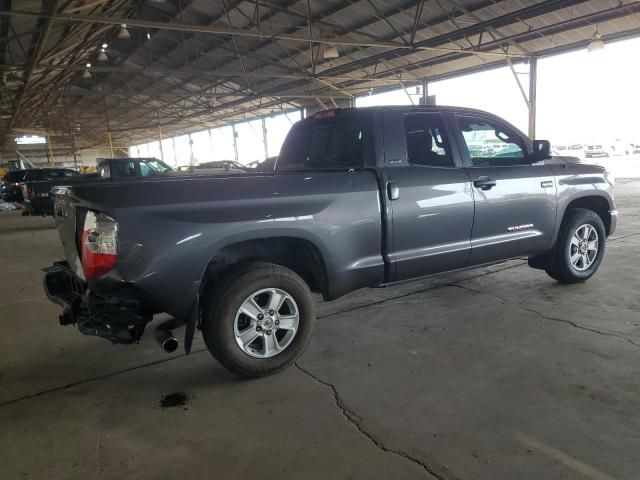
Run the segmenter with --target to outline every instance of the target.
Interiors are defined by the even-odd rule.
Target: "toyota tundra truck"
[[[528,257],[530,267],[543,270],[558,282],[570,284],[587,280],[597,271],[604,257],[606,238],[615,231],[617,216],[613,195],[614,180],[603,168],[568,157],[551,157],[549,141],[532,141],[512,125],[491,114],[465,108],[418,106],[328,110],[294,124],[286,138],[273,171],[226,175],[193,176],[61,187],[55,190],[55,217],[66,258],[46,270],[44,282],[48,298],[62,306],[61,325],[76,324],[81,332],[126,344],[137,343],[155,314],[165,312],[172,319],[155,327],[155,337],[165,351],[175,351],[179,344],[172,331],[185,325],[184,348],[189,354],[195,332],[200,330],[213,357],[240,376],[257,377],[274,373],[291,365],[307,346],[315,323],[314,292],[329,302],[362,287],[382,287],[424,276],[494,264],[516,257]]]

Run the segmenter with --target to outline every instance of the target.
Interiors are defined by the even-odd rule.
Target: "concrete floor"
[[[43,298],[40,269],[62,256],[51,219],[20,217],[18,212],[0,213],[2,282],[0,292],[0,478],[208,479],[379,479],[640,479],[640,284],[640,180],[618,181],[617,192],[621,220],[599,273],[586,284],[564,287],[519,261],[381,290],[363,290],[333,303],[319,305],[320,317],[313,340],[297,366],[270,378],[253,381],[238,380],[215,363],[198,338],[193,356],[164,355],[148,335],[138,347],[114,347],[104,340],[82,336],[74,328],[57,326],[58,308]]]

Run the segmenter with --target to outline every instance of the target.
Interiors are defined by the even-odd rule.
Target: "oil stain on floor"
[[[186,410],[188,402],[191,400],[191,396],[184,392],[173,392],[175,393],[168,394],[161,397],[160,402],[160,406],[162,409],[171,408],[182,408]]]

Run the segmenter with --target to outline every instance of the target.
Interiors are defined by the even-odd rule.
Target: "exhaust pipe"
[[[164,351],[168,353],[172,353],[176,351],[179,345],[178,340],[173,336],[171,331],[161,329],[157,327],[155,331],[155,336],[156,340],[160,346]]]
[[[168,353],[173,353],[178,349],[179,341],[173,335],[172,330],[185,324],[185,322],[175,319],[171,319],[157,326],[154,333],[155,339],[163,350]]]

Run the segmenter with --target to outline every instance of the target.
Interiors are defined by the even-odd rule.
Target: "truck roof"
[[[440,105],[382,105],[378,106],[374,106],[347,108],[339,108],[320,111],[310,118],[319,118],[332,116],[331,112],[336,112],[332,115],[339,115],[357,112],[370,111],[399,110],[429,112],[438,112],[447,111],[452,112],[471,113],[495,116],[495,115],[489,112],[477,109],[467,107]]]
[[[398,110],[408,112],[450,112],[471,115],[477,115],[488,116],[494,118],[502,123],[506,123],[517,132],[524,134],[522,131],[509,122],[495,114],[483,110],[466,107],[439,105],[383,105],[381,106],[358,107],[352,108],[340,108],[320,111],[310,117],[305,118],[300,122],[304,122],[316,119],[323,119],[346,116],[353,114],[360,114],[369,112],[380,111]]]

